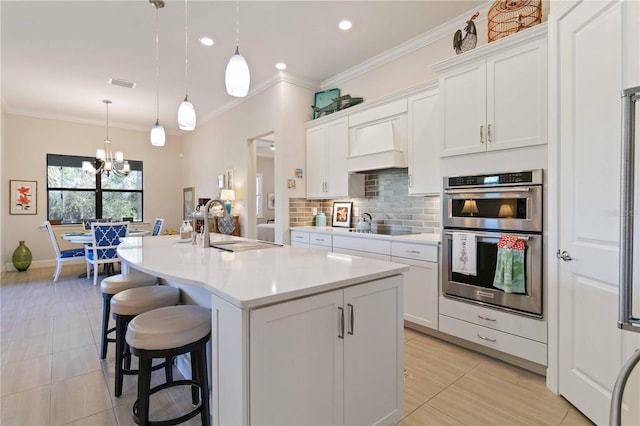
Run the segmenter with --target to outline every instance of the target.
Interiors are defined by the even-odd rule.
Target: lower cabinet
[[[331,424],[360,425],[389,424],[397,421],[402,417],[403,373],[403,325],[401,320],[402,298],[402,278],[396,276],[250,311],[250,416],[252,424]]]
[[[439,297],[438,264],[438,247],[434,246],[403,242],[393,241],[391,245],[392,255],[392,262],[404,264],[410,266],[410,271],[405,273],[404,304],[404,320],[438,330],[438,301]]]
[[[442,297],[440,301],[439,331],[512,355],[543,365],[547,365],[547,325],[545,321],[526,317],[476,305],[453,300]]]

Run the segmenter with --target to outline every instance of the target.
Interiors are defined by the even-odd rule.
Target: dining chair
[[[126,237],[128,230],[129,222],[121,222],[101,223],[91,222],[92,245],[85,246],[85,251],[87,266],[87,279],[91,275],[89,266],[93,266],[93,285],[97,285],[98,266],[102,264],[107,265],[119,262],[119,258],[117,254],[117,247],[120,243],[120,239]]]
[[[46,220],[43,225],[49,234],[55,252],[57,265],[54,274],[53,281],[57,283],[63,263],[78,263],[86,260],[85,249],[81,248],[65,250],[60,250],[58,242],[50,222]]]
[[[88,231],[91,230],[91,224],[94,223],[105,223],[112,222],[112,218],[102,218],[100,219],[93,218],[89,219],[81,219],[84,229]]]
[[[162,230],[163,226],[164,219],[160,218],[156,218],[154,222],[154,223],[151,235],[153,236],[157,236],[160,235]]]

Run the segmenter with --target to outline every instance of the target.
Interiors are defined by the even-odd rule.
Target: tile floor
[[[130,407],[135,399],[136,377],[125,377],[123,397],[113,398],[114,357],[112,344],[106,360],[99,359],[102,300],[99,286],[94,287],[89,280],[76,278],[84,266],[64,265],[58,284],[51,281],[53,268],[31,269],[25,273],[7,272],[2,274],[0,289],[0,424],[4,426],[23,425],[133,425],[130,414]],[[404,418],[400,425],[591,425],[587,419],[562,398],[554,395],[546,388],[542,377],[464,349],[407,329],[405,335],[405,366],[409,375],[405,383]],[[151,419],[159,419],[188,411],[191,406],[189,389],[172,389],[157,393]],[[153,374],[155,382],[164,379],[159,371]],[[201,424],[197,416],[188,425]]]

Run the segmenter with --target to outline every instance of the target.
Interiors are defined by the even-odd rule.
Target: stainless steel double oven
[[[445,177],[442,203],[443,213],[443,234],[442,291],[445,297],[457,298],[506,310],[523,315],[541,318],[543,313],[542,300],[543,282],[542,278],[543,172],[539,169],[529,171],[453,177]],[[524,286],[516,291],[506,292],[494,285],[494,279],[498,262],[498,244],[503,236],[513,236],[524,242]],[[456,272],[453,243],[456,232],[471,235],[475,241],[473,274]]]

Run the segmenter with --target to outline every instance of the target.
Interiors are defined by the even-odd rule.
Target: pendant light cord
[[[236,3],[236,40],[237,52],[239,49],[239,0],[237,0]]]
[[[156,3],[156,40],[155,38],[156,44],[156,85],[157,117],[157,123],[159,123],[159,21],[158,6]]]
[[[188,94],[188,9],[187,0],[185,0],[185,101],[187,100]]]
[[[109,140],[109,103],[111,102],[105,102],[106,106],[106,140]]]

